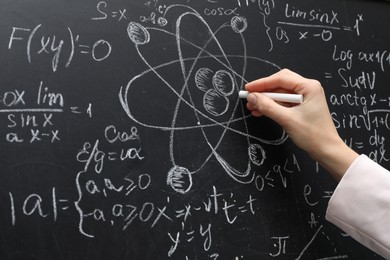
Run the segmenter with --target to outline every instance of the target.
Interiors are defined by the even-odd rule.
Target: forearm
[[[343,176],[350,166],[356,159],[359,155],[353,150],[344,143],[339,136],[335,136],[330,140],[326,140],[326,143],[310,154],[314,160],[318,161],[320,165],[326,169],[336,181],[340,181]]]

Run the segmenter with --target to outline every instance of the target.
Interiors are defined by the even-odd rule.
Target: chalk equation
[[[3,92],[0,96],[0,115],[6,116],[6,124],[2,126],[6,128],[7,132],[2,139],[9,143],[37,143],[42,142],[57,143],[61,143],[61,129],[56,126],[56,121],[64,114],[69,112],[74,115],[81,115],[83,114],[89,118],[92,118],[92,103],[82,106],[76,106],[68,105],[62,93],[54,91],[41,80],[36,86],[32,86],[33,92],[28,93],[26,89],[15,89]]]
[[[324,42],[329,42],[333,40],[336,34],[345,33],[353,33],[359,37],[361,34],[360,24],[364,22],[364,14],[358,13],[353,21],[354,22],[341,20],[341,16],[338,11],[330,9],[326,10],[319,8],[314,8],[300,7],[299,4],[294,5],[290,3],[280,4],[273,0],[267,1],[246,1],[246,3],[241,5],[258,7],[262,16],[263,23],[266,28],[266,31],[269,42],[269,52],[274,49],[275,42],[279,42],[285,44],[290,44],[297,41],[304,41],[310,39],[317,39]],[[278,13],[278,20],[273,19],[274,14]]]
[[[0,32],[4,40],[0,52],[4,66],[0,88],[0,137],[4,145],[0,157],[0,186],[2,239],[4,246],[0,247],[0,258],[11,259],[13,254],[20,259],[57,259],[59,254],[74,259],[232,259],[327,259],[377,258],[325,220],[325,210],[336,186],[321,167],[295,147],[285,130],[267,118],[252,117],[239,93],[249,81],[277,72],[287,66],[320,81],[324,87],[333,122],[347,145],[385,166],[389,165],[390,94],[387,88],[390,57],[386,34],[370,27],[377,18],[389,19],[366,7],[377,3],[364,3],[362,7],[348,3],[291,2],[280,0],[195,1],[191,0],[92,1],[56,5],[40,0],[36,4],[53,8],[42,19],[14,17],[15,11],[4,6],[4,25]],[[38,235],[30,241],[31,226]],[[39,11],[30,6],[32,17]],[[360,43],[374,41],[374,45]]]
[[[66,37],[62,38],[54,34],[50,35],[44,30],[44,26],[42,24],[38,24],[33,28],[13,27],[9,37],[8,49],[13,50],[21,47],[20,43],[23,45],[28,63],[32,64],[36,56],[51,57],[51,68],[53,72],[57,71],[59,65],[68,68],[71,64],[76,54],[77,53],[90,56],[94,61],[98,62],[106,60],[110,56],[112,49],[111,43],[103,39],[99,39],[94,42],[83,42],[81,36],[73,33],[72,29],[68,27]],[[65,33],[61,32],[61,36]]]

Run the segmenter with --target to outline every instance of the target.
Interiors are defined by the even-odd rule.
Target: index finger
[[[304,83],[307,79],[298,74],[287,69],[284,69],[270,76],[266,77],[250,82],[245,85],[245,89],[250,92],[262,92],[280,90],[282,89],[288,92],[303,94],[305,93],[304,88]]]

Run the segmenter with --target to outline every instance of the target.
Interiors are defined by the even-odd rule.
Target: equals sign
[[[80,50],[80,53],[85,54],[89,54],[90,53],[89,48],[90,50],[90,46],[86,45],[80,45],[82,44],[78,45],[80,48],[85,49],[87,50]]]
[[[325,72],[325,77],[326,79],[330,79],[333,78],[331,73],[329,73]]]
[[[66,205],[61,207],[62,210],[66,210],[69,209],[69,205]],[[68,200],[60,199],[59,202],[62,203],[68,203]]]
[[[83,112],[79,111],[79,107],[70,107],[71,112],[75,114],[80,114]]]
[[[333,194],[333,191],[324,191],[324,195],[322,197],[326,199],[327,198],[331,198]]]
[[[364,147],[363,142],[355,142],[356,148],[360,149]]]
[[[241,206],[240,208],[239,206],[239,210],[243,213],[247,211],[247,209],[245,209],[245,206]]]
[[[346,31],[352,31],[352,28],[348,26],[343,26],[343,29]]]

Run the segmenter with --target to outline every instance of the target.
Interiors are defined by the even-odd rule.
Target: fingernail
[[[257,102],[257,96],[254,94],[249,94],[247,98],[247,101],[251,104],[255,106],[256,106]]]

